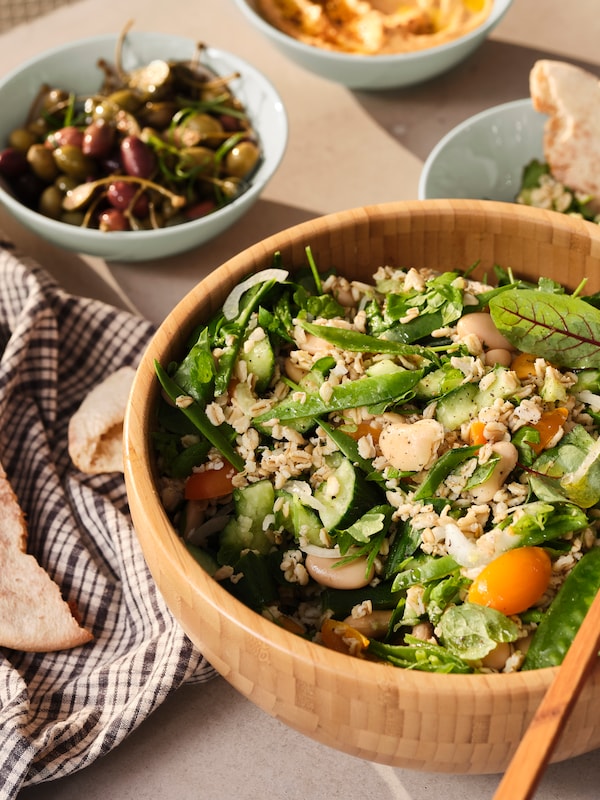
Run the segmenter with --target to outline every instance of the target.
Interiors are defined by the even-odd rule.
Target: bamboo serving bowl
[[[196,286],[169,314],[150,343],[137,372],[125,421],[125,474],[132,517],[149,568],[170,609],[189,637],[230,684],[269,714],[321,743],[369,760],[415,770],[470,774],[503,772],[558,668],[502,675],[441,675],[409,671],[336,653],[286,631],[241,604],[202,569],[187,552],[164,511],[157,492],[150,435],[154,427],[159,388],[152,366],[155,358],[164,365],[183,354],[184,341],[194,326],[218,310],[231,288],[249,273],[271,266],[273,254],[280,250],[285,267],[305,265],[305,246],[309,246],[321,269],[335,266],[345,276],[368,280],[380,264],[461,270],[479,262],[476,275],[488,274],[495,264],[511,267],[518,276],[535,280],[541,274],[574,288],[586,277],[589,292],[600,290],[600,227],[552,212],[506,203],[465,200],[434,200],[395,203],[354,209],[312,220],[274,235],[233,257]],[[600,665],[596,665],[580,696],[552,758],[556,762],[600,748]]]

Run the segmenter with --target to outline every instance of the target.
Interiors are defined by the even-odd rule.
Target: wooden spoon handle
[[[547,691],[513,757],[492,800],[528,800],[532,798],[556,744],[588,674],[595,664],[600,646],[600,593],[598,591],[576,636],[571,644],[554,680]]]

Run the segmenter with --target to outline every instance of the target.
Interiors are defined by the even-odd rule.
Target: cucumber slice
[[[321,531],[323,526],[317,514],[311,509],[304,505],[298,496],[282,489],[275,494],[284,499],[286,514],[282,509],[276,512],[276,526],[282,528],[292,534],[297,541],[302,539],[311,544],[322,547]]]
[[[243,550],[253,550],[263,555],[269,552],[273,544],[272,539],[269,535],[272,526],[263,527],[266,518],[274,514],[273,509],[275,497],[274,488],[270,481],[265,479],[234,491],[235,517],[230,520],[221,533],[219,543],[220,545],[216,560],[221,564],[235,564]]]
[[[479,409],[475,399],[478,393],[477,385],[469,383],[460,386],[442,397],[437,402],[435,413],[436,419],[448,430],[455,430],[470,419],[476,417]]]
[[[347,458],[343,458],[333,473],[335,481],[325,481],[316,488],[314,496],[319,505],[319,515],[324,526],[327,530],[338,529],[344,529],[353,523],[369,509],[381,502],[381,494],[375,485],[366,481]]]
[[[247,363],[248,370],[256,377],[255,388],[258,395],[267,390],[272,378],[275,365],[275,358],[272,346],[267,334],[262,339],[258,339],[252,342],[252,346],[247,353],[242,346],[240,354],[240,358]]]

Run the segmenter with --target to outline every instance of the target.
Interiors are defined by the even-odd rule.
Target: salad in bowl
[[[307,245],[305,266],[289,265],[275,252],[272,266],[247,277],[230,292],[219,312],[195,329],[180,360],[154,365],[162,393],[153,441],[158,467],[160,500],[191,555],[232,594],[273,623],[334,650],[412,670],[447,673],[512,672],[559,665],[600,584],[599,514],[600,488],[600,300],[580,287],[571,293],[549,277],[527,282],[500,266],[485,280],[473,280],[470,264],[448,272],[381,264],[369,281],[349,280],[329,263],[316,263]]]

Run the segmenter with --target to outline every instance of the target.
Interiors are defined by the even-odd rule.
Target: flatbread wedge
[[[26,553],[27,528],[22,510],[4,470],[0,464],[0,646],[30,652],[47,652],[72,648],[87,643],[93,638],[91,633],[81,626],[73,614],[71,606],[64,600],[58,586],[38,563],[35,557]]]
[[[81,404],[70,420],[68,431],[68,447],[71,460],[78,469],[87,474],[98,474],[112,472],[123,472],[123,451],[122,447],[123,425],[127,401],[135,373],[135,368],[126,366],[117,370],[96,386],[86,395]]]
[[[529,77],[531,100],[536,111],[549,115],[544,127],[543,145],[544,156],[554,178],[569,188],[582,194],[593,196],[596,202],[600,202],[600,81],[595,75],[569,63],[542,58],[534,64]]]

